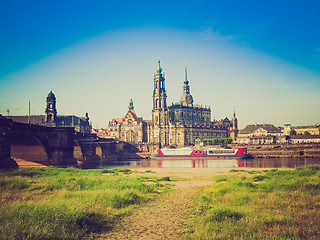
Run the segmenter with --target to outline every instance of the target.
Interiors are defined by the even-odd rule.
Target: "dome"
[[[47,101],[50,100],[55,100],[56,98],[51,89],[50,92],[47,97]]]
[[[181,105],[186,106],[194,105],[193,104],[193,97],[189,94],[183,93],[182,98],[181,96],[180,101]]]

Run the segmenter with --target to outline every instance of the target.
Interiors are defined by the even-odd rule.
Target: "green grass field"
[[[146,202],[158,195],[162,191],[168,189],[166,185],[160,184],[159,181],[170,180],[169,178],[148,178],[130,175],[131,171],[127,169],[84,170],[72,168],[31,168],[0,172],[0,239],[72,239],[93,238],[96,234],[106,231],[111,228],[125,215],[129,213],[137,206]]]
[[[320,239],[320,166],[313,166],[309,167],[304,167],[291,170],[248,171],[240,170],[231,170],[231,173],[225,176],[220,176],[215,178],[215,184],[205,189],[203,194],[199,196],[195,204],[193,215],[187,230],[186,239]]]

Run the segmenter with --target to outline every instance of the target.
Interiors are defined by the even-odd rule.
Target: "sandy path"
[[[187,178],[189,181],[183,181],[169,182],[174,185],[174,190],[168,193],[166,193],[144,206],[140,208],[131,215],[125,218],[111,231],[99,237],[99,239],[181,239],[182,235],[183,235],[194,198],[200,193],[203,187],[213,183],[214,182],[208,179],[216,175],[226,174],[231,169],[210,169],[206,168],[200,169],[183,168],[169,169],[150,169],[156,173],[152,173],[142,174],[148,176],[167,176],[172,177]],[[141,168],[132,170],[143,171]]]

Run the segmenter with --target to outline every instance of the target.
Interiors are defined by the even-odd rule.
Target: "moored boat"
[[[184,147],[186,148],[179,148],[175,149],[169,148],[163,148],[154,153],[149,157],[154,158],[235,158],[240,159],[245,158],[248,156],[246,148],[231,149],[219,148],[196,149],[193,149],[189,147]]]

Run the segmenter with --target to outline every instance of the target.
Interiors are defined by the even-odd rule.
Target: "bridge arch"
[[[73,141],[74,152],[73,150],[74,157],[77,161],[78,166],[79,166],[84,162],[84,158],[82,149],[78,141],[76,140]]]
[[[102,161],[104,157],[105,154],[104,153],[102,148],[99,143],[96,143],[96,154],[99,158],[99,161],[98,166],[102,167],[100,166],[102,166]]]
[[[101,149],[100,145],[93,141],[82,141],[74,140],[74,157],[75,159],[76,157],[79,168],[96,168],[100,166],[101,165],[101,161],[103,154],[102,147]]]
[[[40,164],[48,166],[50,163],[47,149],[41,140],[35,136],[30,134],[14,134],[11,136],[10,153],[11,157],[18,163],[19,167],[26,167],[37,166],[34,163]]]

